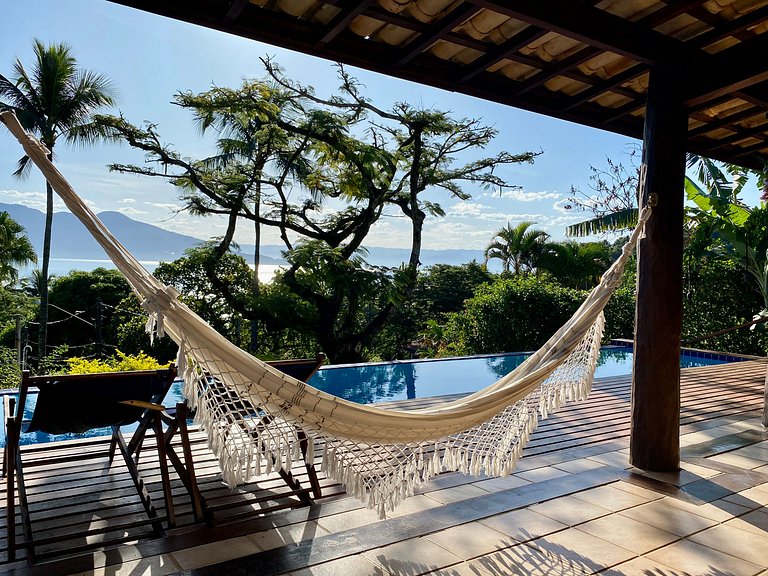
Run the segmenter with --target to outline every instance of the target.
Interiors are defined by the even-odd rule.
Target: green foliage
[[[486,264],[492,259],[501,260],[504,272],[512,272],[516,275],[536,269],[542,254],[546,251],[548,234],[542,230],[532,228],[534,222],[524,221],[513,227],[509,224],[497,231],[495,236],[487,246],[484,253]]]
[[[568,287],[579,289],[590,289],[598,283],[602,274],[606,271],[612,262],[611,253],[611,246],[606,242],[597,242],[581,243],[573,241],[548,243],[545,251],[538,260],[540,269],[545,270],[561,284]]]
[[[145,329],[148,315],[141,307],[138,298],[132,294],[125,298],[115,307],[111,325],[116,326],[116,347],[128,354],[137,354],[145,350],[151,356],[165,362],[174,360],[177,356],[178,346],[167,336],[151,340]]]
[[[447,314],[462,311],[465,300],[472,297],[478,286],[492,282],[494,276],[482,265],[474,261],[467,264],[459,265],[436,264],[420,272],[417,283],[408,302],[398,309],[387,326],[376,339],[373,349],[377,357],[386,360],[410,357],[416,350],[414,346],[418,346],[418,355],[423,356],[434,356],[443,354],[446,347],[443,325]]]
[[[583,300],[585,293],[531,277],[512,277],[500,279],[490,285],[481,286],[473,297],[466,301],[464,311],[451,315],[446,326],[446,339],[454,345],[455,351],[462,355],[514,351],[534,350],[542,345],[575,311]]]
[[[40,375],[55,374],[67,374],[67,359],[70,355],[69,347],[66,345],[61,345],[56,347],[45,356],[40,359],[36,367],[33,367],[33,372]]]
[[[0,389],[9,388],[18,388],[21,375],[17,359],[15,350],[5,346],[0,346]]]
[[[684,288],[683,339],[691,339],[750,321],[756,311],[762,308],[762,299],[746,271],[735,263],[727,261],[709,260],[702,265],[692,269],[687,273]],[[747,354],[764,355],[768,349],[768,330],[752,330],[744,328],[696,343],[693,347]]]
[[[128,283],[119,271],[97,268],[90,272],[76,271],[54,279],[50,287],[49,300],[51,307],[49,314],[48,340],[51,346],[67,345],[70,347],[85,346],[77,352],[93,353],[96,336],[96,314],[101,312],[101,337],[104,344],[114,346],[117,341],[117,331],[119,326],[114,317],[114,308],[132,293]],[[96,305],[100,298],[101,306]],[[72,318],[73,313],[79,318]]]
[[[170,363],[162,364],[155,359],[142,352],[134,355],[126,354],[117,349],[114,356],[104,359],[88,359],[80,357],[74,357],[67,359],[67,373],[72,374],[82,374],[106,372],[119,372],[143,370],[156,370],[170,367]]]
[[[9,212],[0,212],[0,284],[14,284],[18,279],[18,268],[24,266],[29,263],[36,262],[37,258],[34,248],[28,238],[24,233],[24,228],[10,217]]]

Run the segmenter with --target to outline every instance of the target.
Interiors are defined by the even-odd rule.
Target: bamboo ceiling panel
[[[689,150],[716,158],[761,169],[768,154],[768,0],[604,0],[599,2],[572,0],[361,0],[111,0],[118,3],[325,58],[638,138],[642,135],[649,70],[657,66],[672,67],[689,114]]]

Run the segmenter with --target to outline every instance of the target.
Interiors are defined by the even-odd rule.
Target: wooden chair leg
[[[158,515],[157,511],[152,502],[147,488],[139,474],[137,466],[134,461],[126,443],[118,427],[113,425],[113,433],[119,449],[123,457],[133,482],[139,494],[141,501],[146,513],[151,520],[155,535],[160,538],[166,534]]]
[[[175,527],[176,523],[175,511],[168,467],[168,456],[166,448],[165,436],[163,432],[161,417],[159,413],[155,413],[153,425],[157,446],[162,485],[169,527]]]
[[[322,496],[322,492],[320,484],[314,464],[314,462],[310,462],[307,458],[309,437],[308,438],[303,430],[297,428],[297,435],[300,440],[300,446],[311,488],[313,497],[317,499]]]
[[[7,524],[6,528],[7,532],[7,558],[10,563],[15,560],[16,547],[15,530],[16,513],[15,500],[15,453],[16,445],[12,434],[10,418],[6,427],[7,430],[4,467],[6,470],[6,502]]]
[[[206,505],[197,483],[187,425],[187,418],[189,414],[189,408],[185,401],[176,404],[176,412],[175,423],[179,431],[184,459],[184,464],[185,478],[181,478],[185,485],[192,500],[193,514],[196,521],[203,519],[208,523],[211,524],[213,520],[212,516]]]

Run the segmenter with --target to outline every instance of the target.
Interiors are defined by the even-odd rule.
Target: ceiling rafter
[[[735,37],[741,33],[745,32],[750,28],[768,19],[768,5],[743,15],[697,36],[690,41],[691,44],[698,47],[705,47],[723,39],[731,36]]]
[[[459,25],[475,15],[483,9],[471,4],[460,4],[442,18],[421,32],[419,36],[414,40],[406,45],[404,54],[397,62],[397,66],[401,66],[407,63],[427,49]]]
[[[321,32],[319,40],[315,44],[316,48],[331,41],[349,25],[355,18],[361,14],[372,4],[374,0],[347,1],[347,4],[325,27]]]
[[[469,65],[465,67],[465,73],[459,77],[458,82],[465,83],[495,64],[509,57],[513,57],[519,49],[540,38],[548,32],[536,26],[528,26],[496,47],[487,51],[485,55],[480,57]],[[542,62],[534,58],[529,57],[531,64],[535,64],[534,68],[541,68]]]

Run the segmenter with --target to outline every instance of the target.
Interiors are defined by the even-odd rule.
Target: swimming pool
[[[472,392],[493,383],[522,363],[530,353],[510,353],[505,354],[439,359],[422,359],[358,365],[339,365],[322,367],[308,382],[314,386],[337,396],[360,403],[369,403],[450,394]],[[632,359],[632,347],[623,345],[602,347],[595,378],[623,375],[631,373]],[[743,360],[739,357],[685,350],[681,355],[681,367],[703,366]],[[50,435],[42,432],[24,433],[20,439],[22,444],[30,444],[76,438],[103,436],[111,433],[108,429],[95,429],[83,434]],[[176,381],[165,400],[165,405],[172,405],[181,399],[181,381]],[[27,403],[26,418],[31,418],[34,398],[32,394]],[[0,431],[0,441],[4,446],[5,436],[4,427]],[[124,430],[127,434],[132,428],[125,426]],[[4,420],[0,403],[0,414]]]

